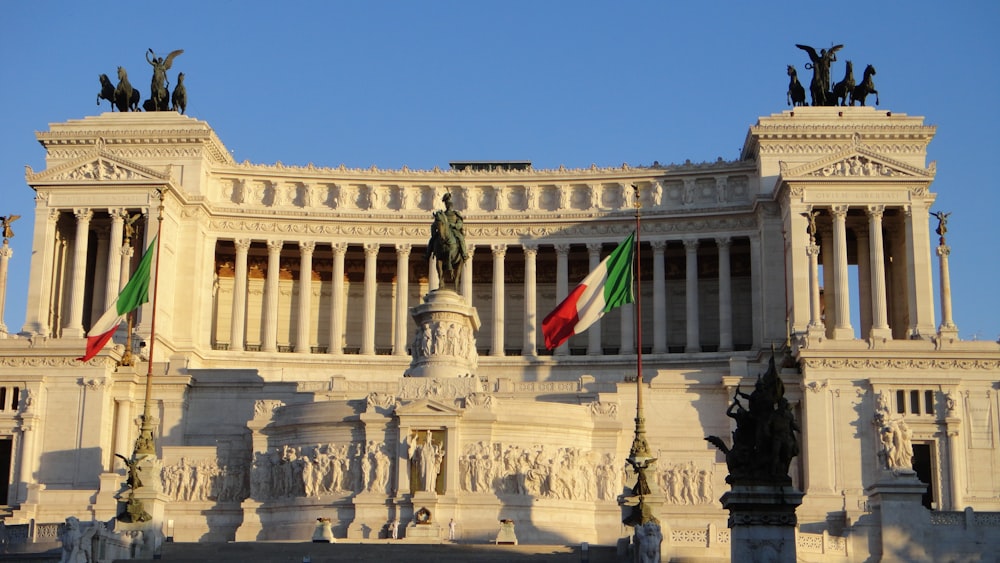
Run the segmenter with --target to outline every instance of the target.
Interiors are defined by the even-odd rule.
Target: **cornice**
[[[974,371],[995,371],[1000,370],[1000,359],[923,358],[833,358],[806,358],[802,359],[803,366],[809,369],[841,369],[864,370],[951,370]]]

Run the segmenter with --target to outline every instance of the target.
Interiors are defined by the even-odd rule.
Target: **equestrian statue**
[[[466,247],[463,216],[453,208],[451,193],[446,193],[442,198],[446,210],[434,211],[430,238],[427,249],[427,259],[433,256],[436,260],[436,268],[440,287],[448,280],[453,283],[457,293],[465,263],[468,258]]]

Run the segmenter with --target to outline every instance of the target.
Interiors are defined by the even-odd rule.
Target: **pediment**
[[[797,178],[908,178],[933,179],[936,169],[934,162],[925,170],[878,153],[862,145],[855,145],[844,150],[812,162],[790,168],[785,162],[781,162],[781,174],[784,179]]]
[[[35,173],[30,167],[26,167],[26,181],[31,185],[59,182],[63,183],[122,182],[162,182],[169,181],[170,176],[169,172],[156,170],[151,168],[99,150],[96,154],[88,155],[43,171]]]
[[[400,406],[396,408],[395,412],[397,416],[413,416],[428,415],[439,416],[443,415],[448,416],[461,416],[461,410],[455,407],[430,399],[419,399]]]

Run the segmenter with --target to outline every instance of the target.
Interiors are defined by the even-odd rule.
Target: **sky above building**
[[[938,133],[928,148],[928,162],[937,161],[934,211],[951,212],[948,236],[955,322],[963,339],[996,340],[1000,335],[1000,255],[989,229],[998,224],[1000,193],[990,167],[1000,156],[1000,45],[993,33],[1000,20],[1000,1],[929,1],[846,3],[753,1],[712,2],[480,1],[370,2],[216,0],[209,2],[132,3],[127,5],[42,1],[5,2],[0,10],[0,215],[17,214],[3,320],[11,333],[20,331],[25,317],[35,196],[24,180],[25,164],[43,171],[45,154],[34,135],[54,123],[110,111],[107,101],[95,106],[99,75],[126,68],[131,82],[148,99],[151,69],[144,56],[150,47],[160,56],[183,48],[167,75],[172,85],[183,71],[188,95],[187,114],[211,125],[237,161],[301,165],[428,169],[457,160],[529,160],[538,168],[666,164],[738,159],[748,129],[761,116],[786,111],[787,65],[795,65],[804,84],[809,83],[808,57],[795,43],[821,48],[843,43],[831,73],[835,82],[844,76],[844,61],[852,60],[858,81],[866,64],[875,65],[881,110],[925,117]]]

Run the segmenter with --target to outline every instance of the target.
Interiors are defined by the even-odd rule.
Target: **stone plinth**
[[[886,471],[880,479],[866,489],[873,514],[880,522],[881,536],[880,548],[882,557],[904,553],[913,560],[928,561],[932,560],[923,544],[912,535],[914,530],[928,529],[930,523],[930,513],[922,504],[922,497],[928,486],[920,481],[912,471],[902,471],[894,474]]]
[[[354,510],[354,518],[347,531],[347,538],[352,540],[363,539],[378,539],[383,529],[392,519],[393,510],[391,501],[386,496],[368,492],[357,494],[353,500]]]
[[[438,289],[428,293],[424,298],[424,303],[412,308],[411,313],[417,327],[416,334],[411,344],[412,362],[404,376],[411,377],[464,377],[474,374],[478,365],[478,356],[475,343],[475,335],[481,325],[475,308],[468,305],[464,297],[449,289]]]
[[[731,561],[766,561],[778,563],[796,563],[796,549],[795,528],[797,523],[795,511],[802,501],[803,493],[790,486],[763,484],[736,484],[720,498],[724,508],[730,511],[728,526],[731,530]]]

